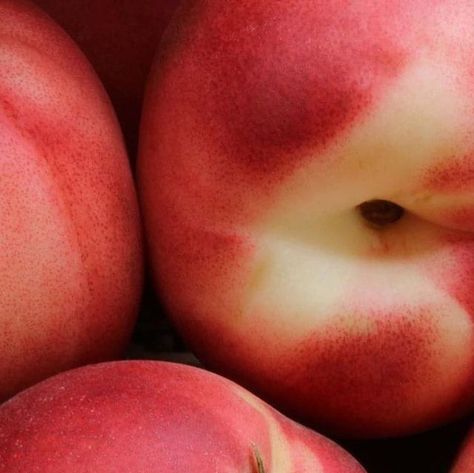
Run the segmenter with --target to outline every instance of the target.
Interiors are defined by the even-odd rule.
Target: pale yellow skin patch
[[[470,359],[473,340],[471,317],[455,298],[438,287],[423,270],[432,261],[440,265],[451,260],[448,246],[439,240],[446,229],[439,225],[440,208],[454,208],[467,202],[474,203],[474,193],[434,195],[420,184],[424,172],[435,163],[472,150],[474,143],[465,136],[465,117],[470,113],[467,100],[453,84],[452,72],[434,62],[425,61],[410,66],[389,92],[381,98],[367,118],[325,153],[297,172],[283,184],[268,215],[250,230],[257,247],[253,267],[239,312],[238,325],[244,334],[254,323],[271,328],[265,336],[295,345],[311,333],[337,332],[352,336],[376,334],[376,322],[372,312],[390,314],[390,309],[398,310],[401,302],[416,312],[429,308],[432,339],[430,349],[433,367],[425,383],[421,383],[412,404],[406,406],[408,416],[416,416],[420,402],[425,410],[435,409],[442,398],[450,402],[468,377],[466,360]],[[399,204],[409,212],[390,229],[381,231],[366,224],[357,210],[359,204],[374,199],[385,199]],[[365,303],[354,308],[354,297]]]

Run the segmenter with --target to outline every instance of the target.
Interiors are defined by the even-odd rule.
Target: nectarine
[[[174,322],[198,357],[212,368],[236,380],[300,420],[350,436],[393,436],[421,431],[471,411],[474,404],[474,33],[474,5],[473,1],[421,0],[364,2],[328,1],[199,0],[187,3],[171,25],[151,78],[145,104],[138,171],[144,214],[156,285]]]

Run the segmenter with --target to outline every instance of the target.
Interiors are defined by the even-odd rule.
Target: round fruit
[[[427,429],[472,410],[474,398],[474,95],[472,80],[474,69],[474,5],[471,1],[423,0],[365,2],[327,1],[199,0],[187,3],[169,30],[150,81],[143,120],[139,178],[147,233],[157,287],[177,328],[201,360],[302,420],[345,435],[364,436],[402,435]]]

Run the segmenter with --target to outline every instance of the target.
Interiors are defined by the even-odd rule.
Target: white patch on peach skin
[[[260,250],[256,258],[257,276],[249,283],[250,301],[258,295],[260,282],[264,273],[274,273],[273,277],[285,279],[278,293],[284,294],[283,307],[300,306],[316,298],[318,313],[332,313],[334,301],[343,298],[346,284],[364,277],[362,268],[376,268],[377,248],[386,245],[386,251],[379,250],[379,258],[389,274],[404,274],[409,264],[416,264],[428,249],[437,251],[437,230],[416,216],[426,217],[435,203],[439,201],[438,196],[429,196],[426,189],[419,187],[419,175],[442,155],[448,159],[455,153],[465,152],[472,145],[465,140],[465,119],[468,109],[467,102],[453,82],[453,71],[426,60],[411,65],[397,83],[381,97],[369,116],[324,154],[313,159],[310,164],[299,170],[283,184],[275,198],[274,204],[263,219],[253,225],[252,232]],[[374,198],[381,198],[393,201],[405,207],[409,212],[386,233],[370,231],[361,221],[357,208],[358,204]],[[399,284],[401,292],[409,301],[416,285],[412,285],[413,275],[406,274]],[[371,251],[374,256],[369,260],[366,255]],[[278,262],[279,254],[284,260]]]
[[[455,154],[467,152],[474,145],[466,139],[466,118],[469,114],[468,100],[463,95],[453,75],[457,72],[432,60],[426,59],[410,65],[396,83],[384,91],[384,95],[377,98],[374,106],[346,133],[335,139],[332,146],[316,156],[303,160],[305,164],[286,180],[277,191],[274,204],[264,219],[255,225],[261,229],[287,218],[290,223],[314,219],[328,214],[344,212],[365,201],[376,198],[391,200],[415,212],[421,195],[425,199],[426,189],[418,188],[419,182],[418,176],[441,157],[449,158]]]
[[[419,197],[425,190],[415,191],[411,186],[413,175],[418,168],[425,169],[438,155],[450,154],[464,144],[462,121],[466,111],[465,99],[456,93],[449,75],[443,76],[443,68],[426,61],[411,66],[393,88],[382,98],[368,118],[347,136],[345,142],[328,151],[328,156],[319,157],[295,174],[282,188],[265,219],[253,225],[252,231],[258,250],[255,257],[253,275],[249,280],[246,298],[242,308],[243,313],[265,313],[266,301],[274,301],[273,307],[279,307],[282,313],[291,311],[295,314],[283,329],[297,336],[332,318],[340,300],[347,300],[347,288],[355,281],[363,281],[367,275],[383,281],[389,276],[394,291],[408,301],[420,299],[419,286],[429,282],[418,277],[417,265],[422,263],[427,252],[440,253],[439,229],[415,215],[423,208]],[[405,205],[409,212],[387,232],[374,231],[364,225],[357,210],[357,205],[372,198],[386,198]],[[321,167],[321,162],[334,163]],[[429,301],[432,295],[427,295],[424,301]]]
[[[311,450],[300,443],[298,445],[298,461],[306,466],[305,470],[296,472],[292,460],[294,453],[290,448],[288,441],[277,420],[274,415],[258,398],[238,387],[234,388],[235,393],[258,412],[259,412],[266,421],[268,426],[272,460],[270,465],[268,465],[268,459],[262,458],[265,467],[268,473],[303,473],[307,472],[316,473],[325,473],[319,461]],[[258,445],[254,446],[258,449]]]
[[[416,317],[418,309],[420,314],[420,331],[424,327],[422,317],[428,310],[429,317],[426,321],[426,328],[434,334],[434,338],[426,348],[432,358],[433,369],[426,374],[426,382],[421,383],[414,402],[405,406],[409,416],[419,417],[420,403],[424,412],[434,410],[445,400],[447,404],[456,397],[460,388],[469,376],[473,330],[472,323],[468,314],[452,296],[439,289],[423,272],[424,262],[430,255],[413,255],[413,262],[403,258],[373,258],[342,255],[267,236],[262,244],[265,248],[266,257],[271,259],[268,270],[260,274],[259,286],[251,291],[251,299],[247,300],[244,313],[240,319],[240,325],[269,327],[262,339],[272,347],[276,344],[284,351],[313,335],[320,334],[323,340],[326,333],[337,333],[356,338],[377,336],[382,316],[394,317],[393,324],[397,324],[399,318],[410,315],[396,312],[406,306]],[[434,248],[440,266],[445,264],[445,258],[449,258],[448,250]]]
[[[456,81],[457,71],[435,57],[424,59],[410,65],[400,79],[379,99],[371,113],[362,120],[360,125],[335,142],[333,147],[299,170],[282,185],[275,197],[275,204],[261,221],[255,223],[251,230],[257,247],[253,275],[249,277],[240,323],[242,329],[255,325],[269,327],[270,338],[292,344],[320,331],[337,330],[357,336],[375,333],[375,320],[362,307],[357,318],[350,312],[356,293],[361,301],[365,295],[378,294],[379,315],[404,306],[430,311],[432,328],[437,335],[430,348],[435,368],[427,377],[435,376],[411,407],[414,416],[418,404],[422,404],[425,411],[456,395],[468,375],[473,329],[468,314],[452,296],[441,291],[423,272],[423,265],[431,259],[442,266],[450,255],[439,237],[444,230],[424,219],[427,215],[422,206],[430,200],[426,189],[419,187],[419,175],[440,158],[466,152],[473,145],[466,138],[466,119],[470,107]],[[360,203],[374,198],[388,199],[404,206],[409,212],[391,228],[384,232],[371,229],[361,221],[356,209]]]

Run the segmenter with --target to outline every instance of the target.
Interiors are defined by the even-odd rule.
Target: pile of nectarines
[[[471,0],[360,0],[0,0],[0,403],[0,472],[189,473],[361,473],[366,471],[349,453],[316,430],[339,440],[410,437],[460,420],[468,427],[474,408],[474,5]],[[143,301],[144,263],[150,270],[150,280],[172,326],[207,370],[164,361],[111,361],[125,358]],[[452,446],[451,473],[474,473],[474,432]]]

